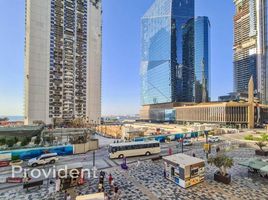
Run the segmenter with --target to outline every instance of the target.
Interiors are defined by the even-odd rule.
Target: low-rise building
[[[243,128],[248,126],[249,120],[248,111],[250,104],[247,102],[211,102],[209,103],[204,103],[188,105],[182,105],[177,107],[173,107],[173,111],[174,113],[172,117],[173,122],[179,123],[183,123],[187,122],[194,123],[198,122],[201,123],[216,123],[224,125],[239,126]],[[164,113],[166,113],[166,110],[170,110],[170,108],[165,109],[163,104],[161,110],[160,108],[148,107],[141,112],[141,120],[148,121],[154,121],[163,122],[168,121]],[[256,103],[254,103],[254,110],[253,117],[255,125],[262,124],[266,124],[268,121],[268,106]]]
[[[237,101],[247,101],[248,98],[248,94],[244,92],[230,92],[232,93],[228,93],[227,95],[220,96],[218,97],[218,101],[222,102]]]

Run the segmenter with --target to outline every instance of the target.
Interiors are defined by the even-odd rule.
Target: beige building
[[[247,124],[247,103],[228,102],[220,103],[199,104],[192,106],[186,106],[174,108],[176,109],[176,121],[181,122],[187,121],[188,122],[196,122],[217,123],[224,123],[222,124],[230,123],[234,123]]]
[[[192,105],[186,105],[173,108],[174,116],[171,117],[166,115],[166,110],[163,104],[162,109],[158,109],[150,108],[146,107],[141,113],[141,120],[148,121],[159,121],[157,122],[171,121],[179,123],[184,123],[188,122],[193,123],[197,122],[200,123],[215,123],[225,125],[231,125],[235,126],[238,125],[242,127],[248,127],[249,123],[248,112],[249,107],[249,103],[245,102],[213,102],[209,103],[204,103]],[[260,124],[268,122],[268,106],[255,103],[253,108],[252,119],[254,119],[254,124]],[[158,112],[158,115],[154,114]],[[170,110],[169,107],[167,110]],[[147,117],[150,116],[150,118]]]
[[[68,121],[77,118],[82,118],[86,120],[90,123],[99,123],[101,115],[101,70],[102,26],[102,5],[101,0],[26,0],[26,13],[25,58],[25,124],[31,124],[37,120],[41,120],[48,124],[53,123],[53,119],[61,119]]]

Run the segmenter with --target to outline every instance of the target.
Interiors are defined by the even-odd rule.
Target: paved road
[[[214,166],[208,165],[205,166],[205,182],[187,189],[180,188],[172,182],[163,177],[163,161],[161,160],[154,162],[149,160],[145,161],[141,161],[139,165],[133,164],[129,164],[129,170],[125,171],[118,167],[112,167],[104,170],[107,174],[111,173],[113,175],[115,182],[119,188],[120,194],[119,198],[122,199],[134,200],[138,199],[142,200],[157,199],[162,200],[187,199],[206,199],[211,200],[238,199],[253,200],[268,199],[267,194],[268,190],[267,185],[268,184],[267,179],[258,177],[260,176],[248,174],[248,169],[237,164],[238,162],[246,160],[255,156],[254,149],[245,147],[239,148],[235,141],[229,151],[225,153],[234,159],[234,166],[228,171],[232,176],[232,183],[228,185],[223,184],[213,181],[213,175],[216,169]],[[51,198],[56,199],[63,199],[64,193],[65,192],[53,193],[55,185],[51,184],[48,190],[45,185],[39,190],[32,190],[31,192],[27,192],[19,188],[7,191],[0,191],[0,199],[6,200],[23,199],[35,199],[46,200]],[[72,189],[73,198],[79,194],[91,194],[97,192],[98,179],[91,178],[83,185]],[[188,149],[187,150],[186,154],[191,155],[193,150],[195,152],[197,157],[201,158],[205,157],[202,147],[202,142],[198,142]],[[112,197],[112,192],[107,179],[105,179],[104,182],[105,191],[108,191]],[[213,146],[212,153],[215,154],[215,146],[218,145],[222,147],[229,145],[229,142],[221,142]],[[175,144],[171,143],[169,144],[163,144],[163,150]],[[128,161],[134,160],[138,158],[129,158]],[[142,159],[148,159],[148,157],[139,157]],[[118,160],[112,160],[116,163]]]
[[[101,136],[97,135],[95,137],[100,140],[99,141],[100,148],[95,151],[95,166],[99,169],[105,169],[118,166],[122,163],[122,159],[109,159],[108,154],[108,145],[114,142],[114,139],[106,138]],[[62,166],[64,168],[65,165],[69,165],[75,163],[81,163],[84,169],[93,169],[93,152],[89,152],[85,154],[66,156],[64,157],[60,157],[58,162],[53,165],[39,166],[38,169],[44,169],[47,173],[49,169],[55,166],[55,168]],[[161,144],[161,155],[163,156],[168,155],[169,148],[171,148],[173,153],[179,153],[182,151],[180,143],[176,142],[172,142],[170,143],[165,143]],[[204,143],[204,139],[194,142],[192,146],[184,146],[184,152],[193,153],[202,153],[202,147]],[[12,171],[11,167],[0,168],[0,179],[4,179],[4,178],[12,176]],[[132,157],[127,159],[127,163],[137,162],[137,160],[146,160],[150,159],[156,155],[150,155],[152,156]],[[0,190],[5,190],[11,187],[17,187],[21,184],[10,184],[2,183],[0,186]],[[25,161],[22,166],[25,169],[29,169],[29,175],[31,172],[34,168],[28,167]],[[23,177],[23,173],[17,173],[15,177]],[[45,177],[41,175],[40,179],[45,179]],[[49,177],[50,179],[52,176],[52,172]]]

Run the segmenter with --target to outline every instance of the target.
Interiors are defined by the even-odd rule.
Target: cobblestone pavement
[[[112,168],[105,170],[107,174],[111,173],[113,176],[120,192],[119,199],[124,200],[152,200],[157,199],[161,200],[194,199],[201,199],[234,200],[238,199],[245,200],[268,200],[268,179],[261,178],[257,175],[252,175],[248,174],[247,169],[236,164],[239,161],[245,160],[251,157],[255,156],[253,149],[247,148],[241,148],[237,149],[233,149],[229,152],[227,154],[233,158],[235,162],[234,167],[229,171],[232,175],[232,181],[230,185],[221,184],[213,181],[213,174],[217,168],[206,164],[206,178],[204,182],[190,188],[184,189],[167,180],[163,176],[163,162],[159,161],[153,162],[149,160],[147,161],[142,161],[138,167],[135,163],[129,165],[129,171],[124,171],[117,167]],[[34,199],[63,199],[63,193],[54,194],[53,191],[54,185],[52,184],[48,189],[44,186],[39,190],[32,190],[29,192],[23,191],[21,188],[3,193],[0,193],[0,199],[5,200],[14,199],[12,200]],[[97,192],[97,185],[98,179],[90,179],[82,186],[73,188],[75,194],[88,194]],[[203,152],[201,151],[195,151],[197,157],[204,157]],[[105,180],[105,191],[109,192],[110,189],[107,180]],[[190,150],[187,154],[193,154]],[[111,192],[109,196],[113,196]]]

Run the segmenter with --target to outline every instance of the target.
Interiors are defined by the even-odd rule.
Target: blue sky
[[[137,114],[140,106],[140,88],[139,77],[140,55],[141,44],[140,43],[140,19],[145,12],[152,4],[153,0],[103,0],[103,64],[102,95],[102,112],[104,115],[111,114]],[[24,16],[25,10],[24,0],[0,0],[0,22],[1,26],[0,39],[0,115],[23,115],[24,91],[23,78],[24,74]],[[218,96],[231,92],[233,87],[232,78],[232,69],[233,17],[234,11],[233,0],[227,0],[221,1],[213,0],[196,0],[196,16],[208,16],[211,22],[211,85],[212,99],[216,100]]]

